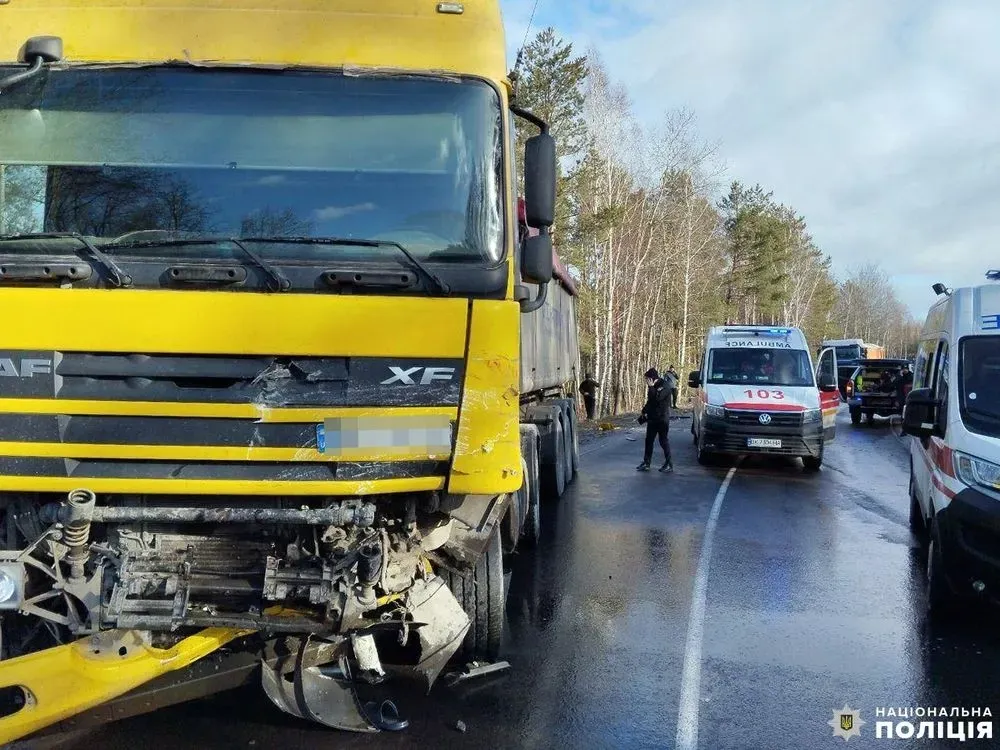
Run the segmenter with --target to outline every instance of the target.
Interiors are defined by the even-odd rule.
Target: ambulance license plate
[[[747,443],[748,447],[765,448],[782,448],[782,442],[780,439],[761,438],[748,438]]]

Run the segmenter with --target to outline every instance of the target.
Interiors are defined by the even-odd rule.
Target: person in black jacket
[[[583,396],[585,406],[588,420],[594,420],[596,401],[596,392],[600,385],[597,381],[593,379],[590,373],[587,373],[579,387],[579,391]]]
[[[651,462],[654,442],[657,438],[664,453],[664,463],[660,471],[668,474],[673,471],[668,435],[670,408],[670,392],[665,382],[659,375],[655,368],[650,368],[645,374],[648,386],[647,399],[639,418],[639,423],[647,426],[644,459],[636,468],[640,471],[648,470]]]

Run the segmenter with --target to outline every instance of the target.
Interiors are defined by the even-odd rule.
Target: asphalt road
[[[875,735],[875,707],[988,706],[995,713],[1000,657],[1000,637],[993,616],[944,632],[925,626],[922,562],[907,527],[908,448],[887,426],[853,428],[842,414],[838,435],[819,474],[806,474],[798,462],[753,459],[706,468],[696,463],[686,420],[673,423],[674,475],[635,472],[642,444],[627,440],[628,430],[606,434],[587,447],[580,475],[560,503],[544,508],[542,547],[514,559],[505,654],[512,671],[451,689],[439,686],[428,696],[396,695],[412,726],[403,733],[360,736],[333,732],[281,716],[258,691],[242,690],[105,727],[73,747],[130,748],[362,748],[492,747],[513,748],[767,748],[772,750],[843,747],[827,723],[845,703],[861,712],[861,735],[850,740],[847,748],[884,747]],[[991,746],[991,741],[895,740],[889,746],[922,748]],[[465,734],[453,728],[457,719],[466,723]]]

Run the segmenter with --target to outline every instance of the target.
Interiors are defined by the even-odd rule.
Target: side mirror
[[[524,281],[540,285],[549,282],[553,276],[553,248],[550,234],[545,233],[526,238],[522,244],[521,253],[521,274]]]
[[[688,379],[688,387],[693,388],[700,388],[702,384],[700,371],[694,371],[689,374]]]
[[[547,228],[553,226],[555,208],[557,173],[557,166],[555,140],[546,131],[528,138],[525,146],[524,175],[526,222],[530,227]]]
[[[937,402],[930,388],[913,389],[907,396],[903,411],[902,428],[904,433],[920,438],[928,437],[934,433]]]
[[[826,393],[831,393],[839,390],[839,386],[835,377],[827,375],[821,377],[819,384],[819,391]]]

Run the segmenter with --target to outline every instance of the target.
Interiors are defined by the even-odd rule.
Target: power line
[[[539,0],[534,0],[532,8],[521,45],[518,51],[513,72],[516,74],[522,61],[523,54],[536,10],[538,6]]]

